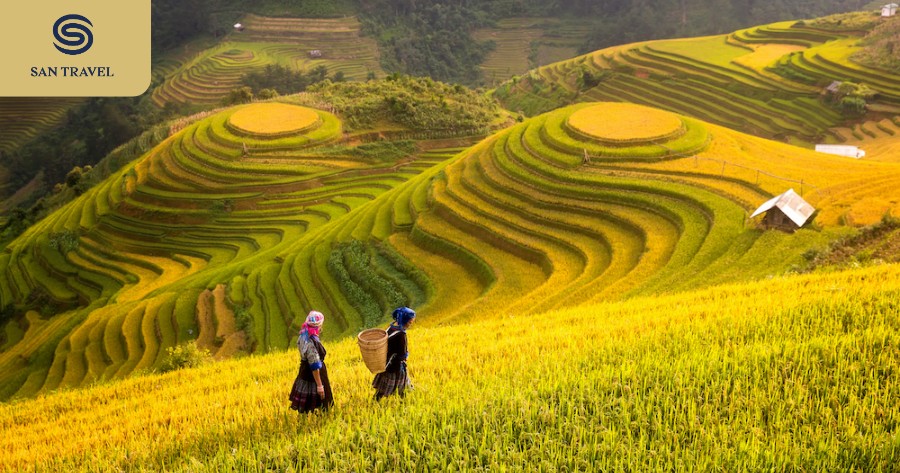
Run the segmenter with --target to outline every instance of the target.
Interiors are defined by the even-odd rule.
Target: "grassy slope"
[[[182,470],[201,471],[281,469],[397,471],[453,468],[584,469],[663,471],[688,468],[735,470],[783,469],[889,471],[900,447],[895,429],[900,388],[892,374],[900,360],[900,329],[894,316],[900,284],[900,267],[891,265],[840,272],[782,278],[661,297],[644,298],[530,316],[508,315],[483,320],[473,312],[464,324],[430,327],[426,318],[410,334],[410,367],[416,388],[405,401],[372,402],[368,374],[352,339],[330,344],[327,362],[338,405],[329,415],[297,418],[285,405],[297,359],[294,351],[218,363],[164,375],[150,375],[82,390],[61,392],[0,407],[0,466],[7,468]]]

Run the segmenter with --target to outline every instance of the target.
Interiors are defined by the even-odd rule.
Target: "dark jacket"
[[[387,329],[388,340],[387,362],[385,372],[394,373],[405,371],[408,353],[407,338],[406,333],[402,331],[398,328],[392,325]]]

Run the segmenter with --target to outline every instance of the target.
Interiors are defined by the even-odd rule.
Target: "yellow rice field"
[[[750,68],[759,71],[763,71],[765,67],[770,65],[781,57],[796,51],[801,51],[807,48],[803,46],[784,44],[751,44],[746,46],[755,49],[751,53],[732,59],[733,62]]]
[[[282,103],[272,102],[274,103],[261,103],[249,105],[238,110],[229,117],[229,123],[240,130],[250,134],[265,135],[277,135],[304,130],[318,123],[320,117],[314,110],[304,107]]]
[[[900,283],[900,266],[892,265],[818,275],[799,276],[527,316],[512,313],[484,319],[474,307],[455,325],[419,327],[410,331],[410,372],[416,389],[404,400],[371,401],[370,379],[352,339],[328,344],[328,364],[337,405],[328,415],[298,416],[287,408],[287,394],[298,361],[295,349],[264,356],[212,363],[202,367],[49,394],[0,406],[0,469],[12,471],[392,471],[476,470],[669,471],[694,466],[699,469],[737,471],[781,469],[785,464],[807,471],[890,471],[899,453],[892,425],[900,414],[900,386],[891,374],[900,359],[895,309]]]
[[[681,121],[676,115],[662,110],[626,103],[604,103],[582,109],[571,114],[567,122],[570,127],[589,136],[606,141],[624,141],[631,142],[648,141],[662,137],[669,136],[679,131],[683,126]]]

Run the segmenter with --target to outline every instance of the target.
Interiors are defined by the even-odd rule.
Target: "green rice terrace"
[[[474,38],[481,41],[492,41],[495,47],[487,56],[481,68],[485,81],[491,84],[496,84],[518,74],[522,74],[536,67],[567,59],[576,55],[577,49],[591,29],[587,23],[569,19],[551,18],[506,18],[498,21],[495,27],[476,30],[473,34]]]
[[[238,87],[242,76],[250,72],[275,64],[302,70],[309,70],[321,65],[326,67],[331,75],[341,71],[347,80],[362,80],[372,73],[378,76],[384,75],[379,64],[377,46],[373,39],[361,36],[360,23],[354,16],[336,19],[270,18],[249,14],[242,22],[244,30],[231,32],[223,41],[212,47],[202,50],[192,58],[186,59],[176,68],[169,61],[168,69],[160,69],[164,82],[153,91],[153,100],[159,107],[169,103],[218,104],[231,90]]]
[[[900,114],[900,75],[859,64],[852,57],[863,48],[859,42],[878,20],[868,12],[840,16],[843,21],[790,21],[741,30],[731,34],[701,38],[653,41],[609,48],[539,68],[500,86],[494,95],[508,108],[531,115],[575,102],[616,101],[650,105],[763,137],[809,146],[814,143],[845,141],[854,137],[846,131],[847,122],[860,121],[858,114],[849,118],[827,104],[828,86],[835,82],[862,83],[875,93],[866,99],[864,120],[897,122]]]
[[[790,157],[793,148],[717,128],[702,121],[636,105],[609,103],[576,105],[530,119],[467,148],[419,150],[389,161],[359,151],[372,144],[347,145],[371,134],[344,135],[340,118],[328,112],[277,101],[233,107],[194,122],[23,234],[0,255],[0,300],[7,316],[2,355],[3,397],[26,396],[123,376],[160,366],[168,348],[193,339],[217,358],[287,348],[303,307],[322,307],[331,314],[330,336],[341,337],[381,322],[388,308],[403,304],[419,307],[428,324],[454,320],[477,304],[482,312],[538,313],[556,308],[769,276],[802,263],[802,252],[820,247],[842,231],[761,232],[746,220],[754,205],[779,192],[813,157]],[[867,175],[900,175],[893,163],[861,163],[815,158],[820,168],[813,193],[825,220],[846,195],[868,191]],[[780,175],[760,181],[758,175],[710,172],[701,164],[727,148],[750,149],[757,145],[781,154]],[[882,182],[887,200],[900,189],[895,177]],[[627,134],[640,115],[643,132]],[[610,125],[589,126],[602,118]]]
[[[307,297],[332,287],[341,264],[316,267],[313,273],[285,264],[282,251],[305,234],[342,220],[347,213],[435,165],[452,151],[418,152],[410,147],[400,160],[388,161],[369,150],[387,148],[368,141],[366,133],[344,136],[342,122],[329,112],[283,103],[261,103],[227,110],[191,124],[72,203],[31,228],[3,254],[2,306],[31,308],[4,325],[3,348],[4,396],[22,395],[116,377],[155,366],[165,355],[165,348],[193,338],[223,358],[239,351],[264,351],[287,346],[295,306],[308,304]],[[386,246],[371,257],[385,267],[378,270],[402,290],[403,297],[419,302],[425,299],[424,281],[410,279],[403,258]],[[359,327],[360,318],[348,313],[345,321],[336,322],[346,333]],[[348,139],[362,144],[352,147],[340,144]]]
[[[65,98],[28,98],[6,97],[0,99],[0,153],[11,151],[36,136],[39,132],[50,128],[59,122],[64,116],[69,107],[81,102],[81,99]]]

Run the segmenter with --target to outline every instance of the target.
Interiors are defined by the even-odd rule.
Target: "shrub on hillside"
[[[164,373],[180,369],[199,366],[208,360],[210,355],[207,350],[199,348],[194,340],[187,343],[166,348],[167,356],[160,365],[160,371]]]
[[[64,230],[60,232],[51,232],[49,235],[49,244],[50,248],[58,250],[62,253],[65,254],[78,248],[79,244],[79,235],[75,232],[71,230]]]
[[[859,115],[865,113],[867,101],[876,96],[876,91],[865,84],[858,84],[850,82],[842,82],[838,87],[836,92],[830,96],[829,102],[843,113],[847,115]]]
[[[499,113],[496,103],[482,94],[458,85],[454,86],[427,78],[393,75],[386,79],[361,82],[333,83],[329,81],[310,87],[309,91],[319,95],[323,101],[334,104],[335,108],[349,126],[354,129],[370,128],[385,120],[401,124],[413,130],[441,131],[479,129],[489,126]]]
[[[303,91],[310,85],[326,80],[328,71],[326,66],[320,65],[307,72],[276,64],[270,64],[261,70],[253,71],[246,74],[241,78],[241,84],[248,87],[259,95],[264,89],[270,89],[282,95],[295,93]]]
[[[224,105],[230,105],[243,104],[252,102],[254,95],[252,89],[247,86],[242,86],[244,87],[237,88],[230,91],[227,96],[223,100]]]

